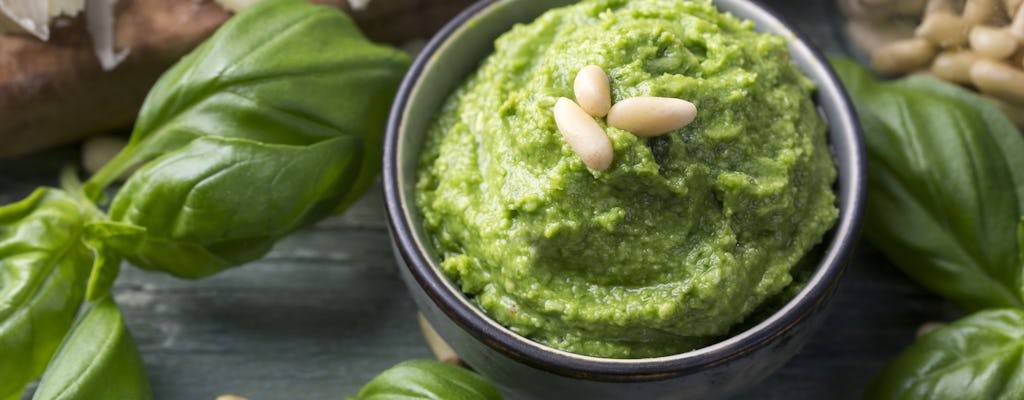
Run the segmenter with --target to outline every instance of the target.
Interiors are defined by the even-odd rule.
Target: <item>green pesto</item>
[[[812,101],[813,84],[791,64],[785,38],[753,32],[753,24],[720,12],[707,0],[596,0],[550,11],[530,24],[517,26],[496,41],[494,53],[447,101],[429,132],[419,171],[416,198],[444,271],[486,313],[519,334],[557,349],[598,357],[643,358],[684,352],[715,342],[792,282],[791,270],[820,240],[838,217],[832,187],[836,174],[825,140],[826,128]],[[588,169],[563,140],[550,111],[558,97],[573,98],[572,83],[577,71],[589,64],[601,65],[610,77],[613,102],[635,96],[675,97],[693,102],[699,111],[693,124],[658,138],[644,139],[605,125],[616,153],[611,167],[602,173]]]

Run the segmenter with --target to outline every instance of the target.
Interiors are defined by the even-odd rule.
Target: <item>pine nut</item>
[[[426,341],[430,350],[434,354],[438,361],[449,364],[459,366],[463,364],[458,354],[449,346],[425,317],[422,313],[418,313],[417,317],[422,335]]]
[[[127,145],[128,141],[120,137],[107,135],[109,136],[98,136],[87,139],[82,143],[81,152],[82,167],[90,174],[94,174],[112,159]]]
[[[936,44],[946,47],[952,47],[961,45],[966,42],[967,34],[969,27],[961,17],[948,12],[936,12],[925,17],[915,33],[919,37],[925,38]]]
[[[847,35],[854,46],[861,51],[869,54],[872,50],[885,45],[889,43],[913,37],[914,33],[914,26],[910,23],[897,20],[880,20],[852,19],[846,23],[846,29]]]
[[[625,130],[641,137],[652,137],[662,135],[690,124],[695,118],[697,111],[695,105],[687,101],[673,98],[655,97],[635,97],[620,101],[613,105],[608,114],[607,121],[610,126]]]
[[[1017,14],[1019,9],[1022,4],[1024,4],[1024,0],[1003,0],[1005,12],[1011,19]]]
[[[979,55],[998,60],[1005,59],[1015,52],[1018,46],[1017,40],[1004,28],[995,28],[987,26],[977,26],[972,28],[969,37],[970,47]]]
[[[920,337],[942,328],[946,326],[948,323],[940,322],[926,322],[918,327],[916,333],[916,337]]]
[[[970,67],[977,61],[979,56],[970,51],[947,51],[940,54],[936,57],[931,67],[931,72],[937,77],[941,79],[962,84],[971,84]]]
[[[1021,3],[1018,7],[1014,18],[1009,28],[1010,33],[1020,41],[1024,41],[1024,3]]]
[[[1020,105],[1024,104],[1024,71],[999,62],[986,59],[980,59],[971,68],[970,73],[972,80],[981,92],[1011,103]]]
[[[610,139],[598,123],[572,100],[562,97],[557,100],[553,110],[554,118],[560,131],[567,142],[573,150],[589,168],[599,171],[604,171],[610,166],[614,153]]]
[[[593,65],[588,65],[580,70],[574,80],[574,92],[578,103],[581,108],[593,117],[603,117],[607,114],[611,104],[609,80],[605,72],[599,66]]]
[[[904,73],[927,67],[936,53],[935,45],[927,39],[921,38],[912,38],[894,42],[878,48],[872,52],[872,67],[881,74],[897,74]]]
[[[985,24],[1001,24],[1005,23],[1006,17],[1001,8],[997,4],[998,0],[967,0],[964,9],[962,17],[966,24],[970,26]]]

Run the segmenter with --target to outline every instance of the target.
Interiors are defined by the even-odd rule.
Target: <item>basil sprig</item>
[[[1024,208],[1024,139],[1008,119],[972,92],[932,79],[917,76],[886,82],[876,81],[867,71],[852,61],[836,60],[832,63],[854,100],[864,130],[869,159],[869,189],[865,230],[866,237],[903,271],[928,288],[949,299],[966,311],[983,310],[922,337],[879,374],[864,396],[870,399],[913,399],[1024,398],[1024,300],[1022,256],[1024,229],[1020,216]]]
[[[0,208],[0,399],[18,398],[26,384],[46,371],[34,399],[143,399],[152,397],[138,352],[109,293],[124,258],[142,267],[189,278],[204,277],[263,256],[277,240],[332,213],[342,211],[365,191],[377,173],[384,121],[390,101],[410,59],[398,50],[367,42],[350,19],[338,10],[297,0],[265,0],[230,19],[214,35],[165,73],[148,95],[127,147],[83,186],[74,179],[63,178],[65,190],[42,188],[21,202]],[[113,198],[108,215],[97,207],[105,190],[116,178],[141,165]],[[84,297],[91,304],[70,328]]]
[[[383,372],[364,386],[352,400],[387,400],[391,399],[424,400],[500,400],[504,398],[495,386],[475,373],[459,367],[435,361],[425,360],[414,360],[401,363]]]
[[[130,178],[112,201],[110,220],[142,227],[147,231],[137,254],[124,254],[138,266],[189,278],[200,278],[262,257],[276,241],[300,227],[345,209],[367,189],[378,171],[383,128],[390,102],[410,59],[402,51],[368,42],[348,17],[332,8],[308,5],[294,0],[265,1],[226,22],[214,35],[165,73],[151,90],[143,106],[128,146],[84,185],[87,196],[97,200],[105,186],[137,164],[152,160]]]

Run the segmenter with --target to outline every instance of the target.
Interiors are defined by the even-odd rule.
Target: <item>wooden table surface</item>
[[[416,323],[416,308],[400,280],[385,225],[381,190],[379,182],[343,216],[331,218],[282,241],[262,260],[198,281],[189,281],[125,266],[113,290],[139,346],[157,399],[212,399],[231,392],[252,399],[344,399],[381,371],[403,360],[431,357]],[[834,300],[831,315],[806,348],[785,367],[740,398],[781,399],[856,398],[873,373],[912,341],[921,323],[953,319],[957,312],[947,303],[916,285],[863,242]],[[14,161],[0,162],[0,204],[21,199],[39,185],[55,185],[60,168],[77,159],[77,148],[69,147]],[[830,54],[844,54],[831,0],[769,1]]]

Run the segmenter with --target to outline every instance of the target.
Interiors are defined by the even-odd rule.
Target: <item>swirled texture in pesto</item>
[[[494,53],[445,103],[431,128],[418,173],[417,202],[441,259],[441,269],[487,314],[519,334],[552,347],[586,355],[620,358],[652,357],[684,352],[716,341],[792,282],[792,268],[816,245],[838,216],[832,186],[836,173],[826,144],[825,127],[812,101],[813,85],[790,61],[785,38],[754,32],[752,24],[720,12],[707,0],[596,0],[550,11],[528,25],[518,25],[496,41]],[[587,64],[599,65],[609,74],[613,102],[635,96],[675,97],[693,102],[699,110],[694,123],[659,138],[645,139],[605,125],[616,155],[606,172],[588,170],[558,132],[550,110],[559,96],[573,98],[573,78]]]

